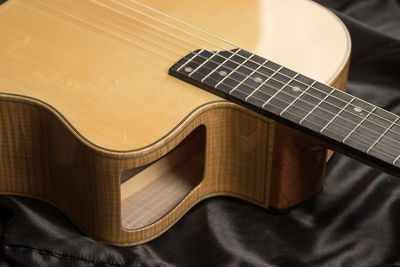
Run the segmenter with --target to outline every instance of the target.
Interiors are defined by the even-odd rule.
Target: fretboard
[[[342,149],[395,172],[399,172],[400,162],[400,117],[376,106],[327,85],[321,83],[271,61],[242,49],[214,52],[203,50],[197,50],[186,56],[174,65],[169,71],[171,75],[216,94],[268,117],[312,135]]]

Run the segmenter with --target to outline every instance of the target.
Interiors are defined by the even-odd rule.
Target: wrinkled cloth
[[[278,215],[271,214],[263,209],[236,199],[220,197],[207,200],[197,205],[174,226],[163,235],[148,243],[136,246],[122,248],[97,242],[87,237],[58,209],[41,201],[20,197],[0,196],[1,266],[123,266],[127,265],[162,266],[367,266],[400,265],[400,180],[340,154],[336,153],[328,164],[324,188],[322,192],[289,213]],[[365,0],[361,1],[339,0],[319,0],[318,2],[330,8],[344,21],[350,32],[353,44],[348,88],[349,92],[376,105],[400,114],[400,1],[390,0]]]

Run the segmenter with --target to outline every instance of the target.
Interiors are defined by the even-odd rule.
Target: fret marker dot
[[[293,86],[292,89],[294,92],[298,92],[302,89],[301,88],[297,86]]]
[[[354,111],[359,113],[362,112],[362,109],[358,107],[354,107],[353,109]]]
[[[227,74],[227,72],[223,70],[221,70],[220,72],[219,70],[219,75],[222,76],[226,76]]]
[[[186,72],[192,72],[193,70],[193,68],[191,67],[185,67],[184,70]]]
[[[264,80],[260,77],[255,77],[254,80],[255,82],[260,83]]]

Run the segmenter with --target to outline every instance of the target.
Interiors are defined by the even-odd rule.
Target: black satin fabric
[[[82,234],[59,210],[41,201],[18,197],[0,196],[1,266],[367,266],[400,265],[400,180],[337,153],[328,164],[324,190],[301,206],[287,214],[273,215],[262,209],[241,201],[229,198],[216,198],[205,201],[195,207],[167,232],[158,238],[143,245],[121,248],[96,242]],[[400,0],[366,0],[360,1],[338,0],[319,0],[318,2],[334,10],[346,24],[351,34],[353,45],[348,91],[355,95],[394,112],[400,115]]]

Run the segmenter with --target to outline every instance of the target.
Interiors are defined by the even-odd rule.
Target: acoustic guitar
[[[65,213],[83,232],[97,240],[121,246],[139,244],[157,237],[168,229],[199,201],[214,196],[232,196],[274,211],[284,211],[297,205],[322,190],[327,149],[336,150],[394,174],[399,174],[400,159],[400,128],[398,116],[337,89],[345,90],[350,51],[350,37],[344,25],[334,14],[311,1],[289,0],[205,0],[175,1],[149,0],[141,2],[134,0],[8,0],[0,6],[0,193],[38,198],[53,204]]]

